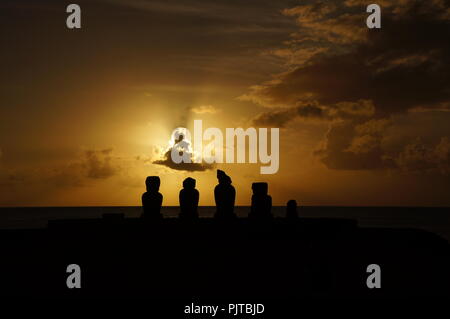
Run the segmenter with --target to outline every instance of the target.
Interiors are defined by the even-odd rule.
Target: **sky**
[[[367,29],[365,7],[373,1],[209,0],[108,0],[72,1],[81,6],[82,29],[67,29],[66,1],[47,1],[3,0],[0,9],[0,206],[116,206],[139,205],[146,175],[160,175],[164,206],[178,205],[178,193],[186,176],[195,177],[200,194],[200,205],[214,205],[213,189],[217,182],[215,169],[225,169],[237,189],[237,205],[250,205],[252,182],[267,181],[274,205],[283,205],[290,199],[296,199],[299,205],[394,206],[450,206],[450,177],[450,2],[443,0],[378,0],[382,13],[382,29]],[[195,119],[202,119],[204,128],[280,128],[280,167],[275,175],[260,175],[260,163],[204,165],[200,170],[182,170],[163,164],[173,129],[180,127],[191,129]]]

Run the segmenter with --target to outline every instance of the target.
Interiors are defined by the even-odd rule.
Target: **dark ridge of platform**
[[[201,218],[190,221],[183,221],[176,218],[169,218],[158,220],[147,220],[140,218],[124,218],[120,216],[109,216],[99,219],[57,220],[49,221],[48,228],[50,234],[68,235],[82,232],[84,236],[91,236],[95,237],[101,234],[125,234],[129,236],[160,237],[174,236],[176,238],[188,235],[190,239],[207,238],[214,238],[218,236],[247,237],[251,234],[259,234],[271,239],[293,238],[307,236],[331,236],[352,234],[357,228],[357,222],[351,219],[313,218],[301,218],[294,220],[289,220],[281,218],[275,218],[267,220],[252,220],[245,218],[239,218],[232,220],[222,221],[211,218]]]
[[[224,222],[206,218],[188,222],[168,218],[160,220],[128,219],[120,215],[108,215],[101,219],[49,221],[48,229],[34,230],[0,231],[3,262],[0,267],[4,280],[0,288],[0,295],[11,295],[41,297],[114,297],[183,298],[268,299],[318,297],[335,298],[399,298],[431,296],[450,297],[450,248],[447,241],[434,234],[425,231],[412,229],[360,228],[354,220],[301,218],[296,220],[278,218],[262,221],[240,218]],[[66,286],[66,266],[75,263],[82,268],[82,288],[70,290]],[[367,274],[366,269],[369,264],[379,264],[382,270],[382,289],[368,289],[366,285]]]

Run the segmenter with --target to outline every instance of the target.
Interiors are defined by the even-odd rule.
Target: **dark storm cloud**
[[[109,149],[99,150],[101,151],[90,150],[86,151],[83,165],[86,167],[87,178],[100,179],[109,178],[117,173],[118,169],[114,164],[111,154],[113,150],[110,147]]]
[[[322,161],[327,167],[332,169],[355,170],[365,170],[372,169],[393,168],[396,166],[393,159],[387,156],[381,146],[382,138],[382,131],[388,124],[384,120],[380,120],[383,124],[377,124],[379,129],[365,132],[358,128],[370,125],[372,121],[378,122],[376,120],[372,120],[356,126],[354,122],[345,122],[332,125],[326,135],[326,145],[322,148],[316,151],[315,154],[320,157]]]
[[[374,107],[372,101],[362,100],[354,102],[341,102],[327,106],[318,104],[317,101],[297,103],[298,105],[294,107],[277,108],[257,115],[253,120],[253,124],[257,126],[280,127],[285,127],[290,122],[297,118],[316,120],[325,120],[329,121],[333,120],[362,119],[372,116],[374,113]]]
[[[284,109],[277,109],[265,112],[258,115],[252,121],[254,126],[265,127],[277,127],[282,128],[296,116],[296,109],[282,108]]]
[[[324,105],[334,104],[340,102],[364,99],[373,101],[379,114],[387,114],[404,111],[417,106],[434,105],[446,102],[450,99],[450,50],[437,53],[422,54],[417,65],[407,61],[420,58],[408,56],[394,58],[390,61],[385,62],[390,64],[387,66],[377,59],[374,63],[375,56],[362,56],[363,53],[358,52],[341,56],[321,57],[311,61],[311,65],[297,69],[280,77],[277,82],[255,87],[247,98],[266,106],[290,107],[301,101],[316,101]]]
[[[249,93],[241,97],[272,109],[258,115],[253,121],[257,124],[273,124],[282,127],[295,118],[311,118],[311,112],[298,112],[305,103],[319,106],[315,118],[331,122],[323,148],[316,152],[330,169],[370,169],[392,167],[403,167],[410,162],[413,147],[407,151],[403,148],[409,141],[395,151],[385,152],[381,142],[386,138],[385,129],[392,125],[388,120],[395,114],[405,114],[414,109],[423,112],[434,110],[445,111],[450,99],[450,2],[446,0],[426,1],[405,0],[401,1],[380,1],[382,12],[382,28],[370,30],[366,27],[365,20],[367,16],[365,9],[369,2],[356,0],[320,2],[302,5],[284,10],[284,14],[296,19],[299,30],[293,34],[286,49],[291,52],[290,57],[300,50],[314,52],[300,63],[292,63],[289,70],[273,77],[270,81],[252,87]],[[362,134],[357,128],[372,125],[374,120],[383,122],[384,130]],[[430,166],[443,167],[440,163],[421,159]],[[442,141],[446,141],[447,136],[435,136],[437,145]]]
[[[113,154],[113,148],[108,148],[106,149],[96,150],[94,149],[86,150],[76,159],[64,165],[59,165],[53,168],[41,170],[40,176],[46,172],[46,178],[53,183],[60,186],[81,186],[85,184],[90,180],[100,180],[110,178],[120,173],[121,168],[120,161],[121,159]]]
[[[450,172],[450,141],[448,137],[444,137],[434,145],[428,145],[424,143],[419,139],[409,144],[407,144],[396,159],[396,165],[404,171],[412,172],[433,171],[438,170],[441,174],[448,175]]]
[[[258,115],[257,117],[253,119],[253,125],[263,127],[284,127],[290,122],[297,117],[317,119],[321,119],[327,117],[323,108],[322,108],[316,104],[304,104],[306,105],[301,105],[294,108],[280,108],[268,111]]]
[[[213,169],[215,166],[214,164],[202,163],[196,163],[194,153],[192,149],[192,145],[191,141],[187,138],[185,129],[177,129],[173,136],[173,144],[163,155],[162,153],[162,158],[153,161],[152,164],[162,165],[174,170],[189,171],[193,172],[196,171],[205,171],[209,169]],[[172,160],[172,151],[175,154],[179,154],[180,158],[180,163],[177,163]]]
[[[332,169],[376,169],[385,165],[381,160],[382,152],[376,142],[377,141],[371,141],[370,151],[362,153],[356,153],[347,151],[349,144],[349,140],[353,139],[353,126],[348,124],[343,124],[339,125],[335,125],[331,127],[327,134],[327,143],[326,148],[315,153],[321,157],[323,163]]]
[[[98,150],[85,150],[79,157],[65,163],[60,163],[53,165],[16,168],[8,166],[0,168],[0,185],[7,187],[14,187],[21,184],[23,185],[44,184],[48,187],[77,187],[85,185],[91,180],[98,180],[110,178],[120,173],[121,167],[120,163],[121,159],[113,155],[113,148]]]
[[[172,161],[171,154],[172,149],[170,149],[164,154],[163,159],[153,161],[153,164],[162,165],[174,170],[187,171],[193,172],[198,171],[204,171],[212,169],[215,167],[213,164],[201,163],[186,163],[182,162],[178,164]]]
[[[363,6],[359,7],[357,13],[350,13],[345,5],[327,3],[301,6],[286,11],[290,15],[298,17],[299,31],[292,41],[297,45],[315,47],[326,47],[326,53],[312,56],[308,63],[280,75],[270,82],[254,87],[246,97],[265,106],[293,106],[299,101],[316,100],[321,104],[330,104],[361,99],[373,100],[379,112],[389,113],[406,110],[414,106],[425,104],[429,105],[448,101],[450,96],[450,45],[448,39],[450,35],[450,15],[446,6],[435,4],[448,3],[448,1],[427,2],[419,1],[403,1],[397,5],[393,2],[383,8],[382,30],[369,30],[365,25]],[[362,20],[352,20],[350,16],[361,16]],[[358,1],[346,1],[347,5],[355,5]]]

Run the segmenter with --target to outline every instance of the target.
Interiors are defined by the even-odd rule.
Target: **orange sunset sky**
[[[372,31],[366,27],[366,7],[372,1],[210,0],[111,0],[77,1],[82,10],[82,29],[70,30],[66,27],[66,1],[17,1],[5,0],[0,3],[0,206],[44,206],[139,205],[146,175],[160,175],[164,205],[178,205],[178,195],[183,179],[190,176],[197,180],[201,205],[214,205],[213,188],[217,184],[215,169],[191,172],[154,164],[164,156],[173,129],[180,126],[192,129],[194,119],[202,119],[204,127],[269,127],[280,127],[280,168],[276,175],[259,175],[260,164],[218,164],[232,179],[237,191],[237,205],[250,204],[252,181],[267,181],[274,205],[284,205],[288,199],[296,199],[300,205],[359,205],[448,206],[450,186],[450,7],[448,1],[378,0],[382,10],[382,29]]]

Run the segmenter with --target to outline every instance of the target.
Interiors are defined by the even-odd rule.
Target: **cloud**
[[[385,114],[404,112],[413,107],[442,103],[450,101],[450,58],[441,53],[438,59],[432,59],[420,64],[406,64],[396,67],[392,66],[396,58],[385,58],[384,62],[374,61],[372,56],[363,57],[358,53],[353,53],[340,56],[325,57],[315,61],[311,64],[277,76],[274,80],[252,87],[249,93],[240,98],[244,100],[248,100],[269,108],[280,107],[294,107],[300,102],[308,102],[315,101],[322,105],[331,105],[342,102],[354,102],[358,100],[372,100],[378,113]]]
[[[271,79],[251,87],[240,99],[253,102],[266,109],[255,117],[252,122],[256,125],[285,127],[295,119],[325,121],[330,126],[325,139],[315,153],[329,169],[374,169],[407,167],[416,153],[406,147],[411,141],[406,139],[394,149],[386,149],[385,142],[394,138],[387,133],[397,124],[391,120],[394,116],[407,114],[411,112],[447,112],[450,104],[450,42],[446,40],[450,37],[450,11],[447,0],[426,1],[407,0],[397,1],[383,0],[379,3],[382,8],[382,28],[370,30],[365,25],[367,2],[358,0],[318,2],[300,5],[283,11],[284,15],[295,18],[299,32],[292,33],[290,40],[285,42],[284,47],[272,50],[272,54],[286,61],[288,68],[284,72],[272,75]],[[419,161],[444,172],[442,162],[423,160]],[[445,136],[440,136],[435,133],[433,142],[445,150]],[[430,136],[436,128],[429,125]],[[299,59],[293,58],[294,52],[299,52]],[[434,154],[432,150],[426,154]]]
[[[386,119],[373,119],[363,123],[355,126],[354,129],[353,139],[351,141],[349,147],[344,150],[356,154],[369,153],[377,149],[381,149],[381,141],[383,137],[383,133],[386,128],[390,125],[390,121]]]
[[[446,20],[442,14],[443,1],[437,1],[437,7],[428,2],[406,1],[397,2],[391,1],[389,6],[383,9],[383,26],[381,30],[371,30],[366,27],[364,18],[354,22],[342,21],[337,18],[353,16],[359,17],[360,10],[348,13],[343,4],[338,2],[299,6],[285,11],[285,14],[297,17],[300,30],[299,35],[294,35],[292,40],[285,50],[297,50],[312,51],[326,48],[326,53],[313,55],[308,61],[290,70],[274,76],[271,80],[252,87],[242,98],[259,104],[266,107],[295,107],[299,101],[309,101],[314,100],[323,105],[335,104],[343,101],[372,100],[378,112],[383,113],[403,112],[419,105],[428,105],[450,101],[450,44],[446,40],[450,34],[450,17]],[[354,39],[353,35],[337,31],[343,28],[351,30],[350,34],[364,33],[363,39]],[[396,13],[403,5],[409,8],[406,12]],[[328,32],[332,32],[336,36],[330,37]],[[353,6],[357,3],[346,3]]]
[[[439,103],[435,105],[426,106],[426,107],[419,106],[408,110],[409,112],[414,113],[436,112],[450,112],[450,100],[449,102]]]
[[[259,127],[276,127],[281,128],[285,127],[287,123],[291,122],[295,116],[296,110],[287,108],[278,109],[265,112],[258,115],[252,120],[252,125]]]
[[[119,164],[121,159],[117,157],[113,156],[113,148],[98,150],[85,150],[76,158],[68,162],[50,166],[32,166],[16,168],[6,167],[0,176],[0,185],[13,187],[19,184],[44,184],[49,187],[78,187],[83,186],[94,180],[106,179],[114,176],[119,173],[121,168]]]
[[[342,170],[366,170],[395,169],[405,173],[424,174],[435,174],[448,175],[450,171],[450,140],[448,136],[436,137],[433,132],[428,132],[428,136],[418,137],[412,143],[409,134],[399,137],[394,135],[398,130],[393,121],[383,118],[373,119],[358,124],[348,121],[332,124],[323,143],[314,153],[328,168]]]
[[[351,122],[344,122],[331,126],[327,133],[325,141],[322,147],[314,152],[329,169],[350,170],[367,170],[391,168],[396,167],[392,159],[385,154],[381,144],[382,136],[377,134],[370,134],[358,135],[355,131],[355,125]]]
[[[371,117],[374,113],[375,109],[372,102],[367,100],[361,100],[354,102],[340,102],[330,106],[321,105],[316,101],[302,103],[298,103],[298,106],[291,108],[280,108],[264,112],[256,116],[253,120],[253,125],[257,126],[280,127],[285,127],[290,122],[297,118],[309,120],[334,121],[336,120],[357,119]]]
[[[412,143],[405,146],[405,147],[395,160],[400,169],[410,172],[437,171],[445,175],[450,174],[450,141],[448,137],[444,137],[435,145],[427,145],[420,141],[419,139]]]
[[[264,112],[256,116],[253,120],[253,125],[261,127],[277,127],[281,128],[286,126],[290,122],[298,117],[310,119],[323,119],[327,117],[325,109],[316,103],[308,103],[306,104],[300,105],[294,108],[281,108]]]
[[[214,114],[220,111],[213,106],[211,105],[202,105],[200,106],[191,108],[190,111],[196,114]]]
[[[364,11],[359,11],[353,14],[343,13],[339,10],[342,5],[335,2],[328,1],[326,2],[319,1],[313,4],[307,4],[284,10],[283,13],[287,16],[291,16],[295,17],[301,32],[294,34],[294,40],[298,43],[302,43],[306,41],[327,42],[339,44],[343,44],[359,42],[364,42],[367,30],[359,26],[364,19]]]
[[[199,5],[197,6],[191,5],[188,3],[185,4],[181,3],[168,3],[160,1],[133,0],[124,1],[122,0],[107,0],[108,2],[119,5],[126,6],[140,10],[147,11],[162,13],[190,14],[194,15],[198,15],[206,12],[208,10],[203,7]]]
[[[180,131],[178,139],[173,141],[173,146],[168,149],[163,155],[163,158],[158,160],[154,160],[152,164],[162,165],[175,170],[188,171],[192,172],[197,171],[204,171],[212,169],[216,166],[212,164],[202,163],[196,163],[194,154],[191,150],[191,143],[186,139],[184,139],[184,135]],[[179,152],[180,156],[187,157],[189,158],[191,162],[187,163],[183,161],[179,163],[173,163],[171,153],[174,148]]]
[[[164,154],[164,158],[161,160],[157,160],[153,161],[153,163],[158,165],[162,165],[175,170],[186,171],[194,172],[197,171],[204,171],[209,170],[214,168],[214,164],[200,163],[186,163],[182,162],[178,164],[173,162],[171,158],[171,149]]]
[[[277,57],[282,59],[286,65],[291,66],[303,65],[313,58],[315,56],[319,54],[325,53],[328,49],[319,47],[303,48],[298,48],[292,47],[294,48],[283,48],[271,49],[264,53],[265,55]]]
[[[97,150],[89,150],[85,151],[85,155],[83,163],[86,169],[87,178],[100,179],[108,178],[116,174],[119,168],[114,164],[112,158],[111,154],[113,150],[110,147],[109,149]]]

